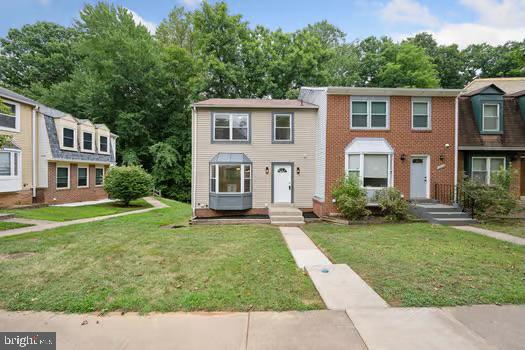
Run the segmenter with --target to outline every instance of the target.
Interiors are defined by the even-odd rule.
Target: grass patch
[[[511,219],[502,220],[493,220],[473,225],[478,227],[490,230],[509,234],[515,236],[525,238],[525,220]]]
[[[436,306],[496,303],[507,304],[521,304],[525,302],[524,274],[525,270],[523,262],[525,247],[519,246],[447,227],[420,223],[379,225],[347,226],[321,223],[306,225],[305,230],[316,243],[336,263],[346,263],[353,269],[387,301],[394,306]]]
[[[13,222],[0,221],[0,231],[9,230],[19,228],[27,227],[33,225],[19,223]]]
[[[309,278],[296,266],[277,228],[267,225],[241,226],[194,226],[175,229],[163,228],[168,225],[187,225],[192,210],[189,205],[171,201],[165,201],[170,207],[145,213],[121,217],[103,221],[63,227],[39,233],[0,238],[0,255],[9,256],[18,253],[34,253],[15,259],[0,260],[0,308],[12,310],[42,310],[72,312],[103,312],[116,310],[145,312],[192,311],[302,310],[323,308],[323,304]]]
[[[128,207],[123,206],[120,202],[114,202],[72,207],[63,207],[51,206],[36,208],[13,209],[5,211],[7,213],[11,213],[16,215],[16,217],[31,219],[55,221],[67,221],[86,218],[110,215],[125,212],[148,208],[152,206],[141,198],[140,200],[132,201]]]

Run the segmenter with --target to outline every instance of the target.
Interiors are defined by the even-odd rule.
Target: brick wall
[[[4,193],[0,193],[0,208],[5,208],[22,205],[28,205],[32,204],[32,190],[21,190],[23,191]]]
[[[336,95],[329,95],[327,110],[327,134],[324,214],[337,212],[332,202],[332,188],[345,173],[345,147],[356,137],[370,137],[386,139],[394,149],[394,186],[404,194],[405,198],[409,198],[410,192],[410,155],[430,155],[430,188],[432,196],[435,183],[454,185],[454,137],[455,97],[432,97],[431,131],[411,131],[411,97],[403,96],[390,96],[390,130],[350,130],[350,96]],[[406,160],[400,161],[400,154],[406,154]],[[443,169],[437,170],[438,165],[444,165]],[[441,155],[445,156],[443,162],[439,159]],[[450,144],[449,149],[445,148],[445,144]]]
[[[36,201],[39,203],[56,204],[75,202],[99,200],[107,198],[107,194],[104,190],[102,186],[95,186],[95,165],[89,165],[89,187],[85,188],[77,188],[77,170],[78,164],[70,164],[70,189],[56,189],[56,170],[57,164],[49,161],[48,170],[48,188],[38,188]],[[107,171],[109,166],[105,166],[105,174]]]

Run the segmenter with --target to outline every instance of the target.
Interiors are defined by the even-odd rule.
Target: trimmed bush
[[[396,221],[405,220],[408,216],[408,206],[407,202],[403,198],[401,193],[398,189],[391,187],[387,187],[389,188],[384,188],[378,191],[375,196],[376,200],[380,207],[383,215],[385,215],[385,218],[389,220]]]
[[[120,167],[111,167],[104,180],[104,188],[110,197],[121,200],[127,207],[131,201],[151,194],[153,189],[153,177],[145,171],[141,166],[120,166]]]
[[[370,211],[366,207],[367,201],[366,192],[359,184],[359,182],[356,176],[348,175],[341,179],[333,190],[332,194],[336,200],[335,204],[340,213],[346,218],[350,220],[358,219],[370,215]]]

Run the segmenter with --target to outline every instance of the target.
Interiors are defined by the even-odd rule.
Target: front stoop
[[[415,205],[410,207],[412,212],[419,217],[426,219],[431,223],[438,224],[458,226],[469,225],[476,223],[476,220],[472,219],[467,213],[463,212],[458,208],[454,206],[437,203],[415,203]]]
[[[281,205],[277,206],[273,206],[269,207],[268,211],[270,218],[271,224],[282,226],[293,226],[302,225],[305,223],[302,211],[298,209],[291,206],[284,206]]]

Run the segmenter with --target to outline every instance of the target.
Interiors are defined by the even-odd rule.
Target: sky
[[[326,19],[347,33],[347,40],[361,39],[371,35],[380,36],[387,35],[398,41],[422,31],[431,32],[440,44],[457,44],[462,48],[472,43],[486,42],[494,45],[501,44],[509,40],[525,40],[525,0],[282,0],[227,0],[231,14],[241,14],[244,20],[249,22],[250,26],[263,25],[271,29],[281,28],[285,31],[294,31],[312,23]],[[39,21],[49,21],[65,25],[72,25],[85,3],[96,3],[96,0],[0,0],[0,37],[5,36],[10,28],[16,28]],[[184,6],[189,10],[197,8],[201,0],[111,0],[112,3],[126,7],[132,12],[136,21],[142,23],[152,32],[174,6]]]

